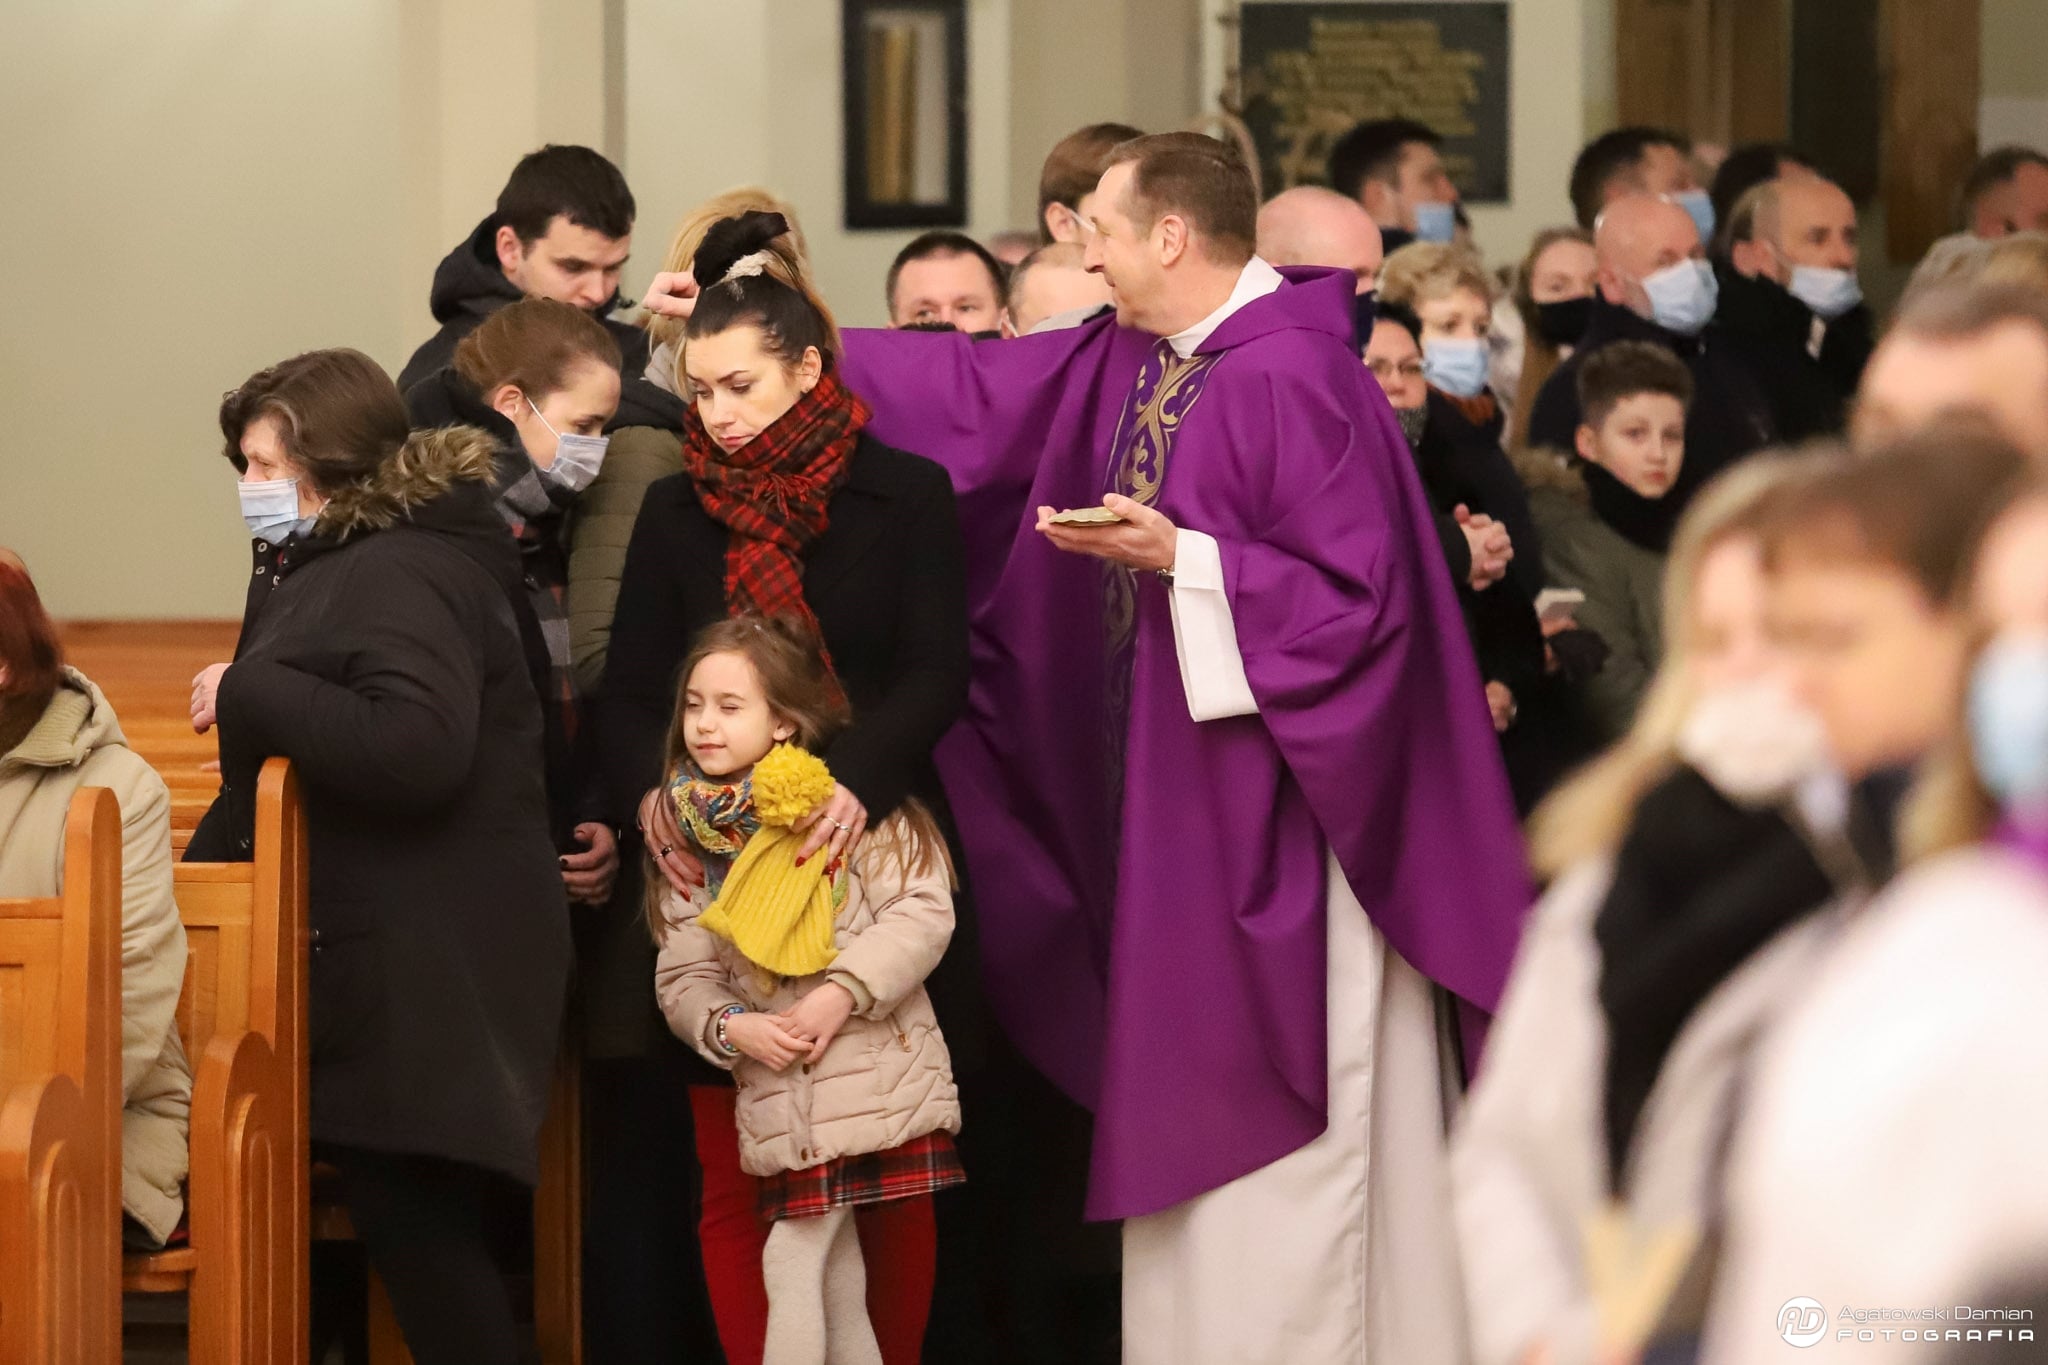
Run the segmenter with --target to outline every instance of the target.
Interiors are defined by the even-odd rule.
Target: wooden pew
[[[176,895],[190,953],[176,1020],[195,1074],[191,1124],[191,1172],[188,1190],[190,1245],[125,1257],[121,1285],[130,1292],[183,1293],[189,1298],[190,1358],[197,1365],[305,1365],[309,1348],[309,1198],[307,1000],[307,860],[305,824],[295,776],[285,760],[273,758],[262,769],[258,789],[253,863],[177,865]]]
[[[563,1038],[539,1144],[540,1177],[534,1200],[534,1315],[537,1343],[544,1365],[583,1365],[581,1272],[582,1266],[583,1187],[582,1105],[579,1042],[572,1023]]]
[[[181,855],[218,789],[219,775],[202,767],[216,757],[216,735],[194,735],[188,713],[190,679],[202,666],[232,657],[239,622],[71,622],[64,631],[67,656],[103,689],[118,714],[130,747],[153,765],[171,788],[173,853]],[[537,1339],[546,1365],[581,1365],[581,1201],[580,1080],[573,1045],[566,1039],[541,1140],[541,1179],[535,1201],[534,1312]],[[373,1279],[370,1313],[374,1365],[408,1365],[383,1288]],[[319,1240],[353,1240],[345,1212],[323,1201],[311,1210],[312,1237]],[[186,908],[185,879],[199,875],[180,864],[179,902],[191,936],[194,927]],[[196,1068],[200,1057],[187,1030],[184,1035]],[[236,885],[231,865],[221,865],[230,885]],[[165,1280],[162,1289],[183,1289],[182,1283]],[[209,897],[221,894],[216,884],[202,893]],[[186,1027],[185,1002],[181,1002],[180,1027]],[[187,996],[196,983],[188,970]]]
[[[117,799],[105,788],[84,788],[74,796],[66,823],[63,894],[49,899],[0,901],[0,1143],[0,1359],[12,1365],[118,1365],[120,1358],[119,1244],[120,1104],[121,825]]]

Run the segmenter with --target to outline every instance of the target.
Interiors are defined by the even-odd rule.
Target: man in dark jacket
[[[1602,214],[1596,238],[1600,274],[1587,331],[1577,347],[1544,384],[1532,407],[1529,443],[1565,453],[1573,450],[1581,416],[1577,390],[1578,370],[1587,354],[1612,341],[1629,339],[1653,342],[1677,354],[1693,373],[1695,400],[1687,417],[1685,469],[1669,498],[1685,499],[1738,458],[1771,443],[1777,435],[1766,399],[1717,329],[1707,327],[1715,312],[1717,287],[1692,219],[1685,209],[1666,199],[1636,196],[1614,201]]]
[[[1807,171],[1759,184],[1738,201],[1729,220],[1722,258],[1716,262],[1720,288],[1715,330],[1743,363],[1766,398],[1780,439],[1791,441],[1838,433],[1873,347],[1871,319],[1858,282],[1857,218],[1851,198],[1833,183]]]
[[[496,309],[527,296],[554,298],[598,315],[620,344],[624,373],[638,375],[648,358],[644,331],[608,316],[618,305],[619,276],[630,250],[636,204],[618,168],[594,150],[575,145],[549,145],[527,155],[516,165],[491,214],[437,266],[430,293],[430,308],[441,329],[415,351],[398,378],[403,391],[450,363],[457,343]]]

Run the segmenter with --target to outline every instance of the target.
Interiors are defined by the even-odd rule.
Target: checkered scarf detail
[[[574,495],[547,481],[522,453],[516,462],[502,461],[497,474],[510,480],[497,487],[497,508],[518,546],[528,592],[548,654],[549,670],[545,702],[559,709],[566,738],[574,739],[581,696],[571,665],[569,628],[566,610],[566,561],[561,549],[560,535],[566,510],[573,505]]]
[[[728,529],[725,594],[730,615],[794,613],[816,628],[816,617],[802,595],[802,556],[827,528],[829,500],[846,481],[858,435],[872,415],[866,405],[828,373],[787,412],[739,450],[726,452],[709,436],[693,406],[685,415],[684,464],[705,512]]]

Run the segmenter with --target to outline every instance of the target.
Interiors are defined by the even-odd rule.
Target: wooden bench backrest
[[[115,1362],[119,1347],[118,1246],[120,1099],[121,818],[116,797],[106,788],[83,788],[73,797],[65,828],[63,886],[56,898],[0,901],[0,1184],[11,1207],[0,1208],[0,1355],[9,1360]]]
[[[302,1056],[296,1027],[298,998],[305,988],[306,892],[305,830],[297,780],[285,759],[268,760],[259,780],[253,862],[245,863],[179,863],[175,873],[176,897],[189,948],[186,975],[177,1010],[177,1023],[188,1057],[198,1058],[217,1032],[255,1032],[281,1056]]]

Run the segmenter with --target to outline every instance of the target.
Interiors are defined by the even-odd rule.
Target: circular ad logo
[[[1777,1314],[1777,1325],[1780,1336],[1787,1344],[1797,1348],[1811,1347],[1819,1342],[1826,1333],[1828,1317],[1820,1302],[1807,1297],[1796,1297],[1786,1301]]]

